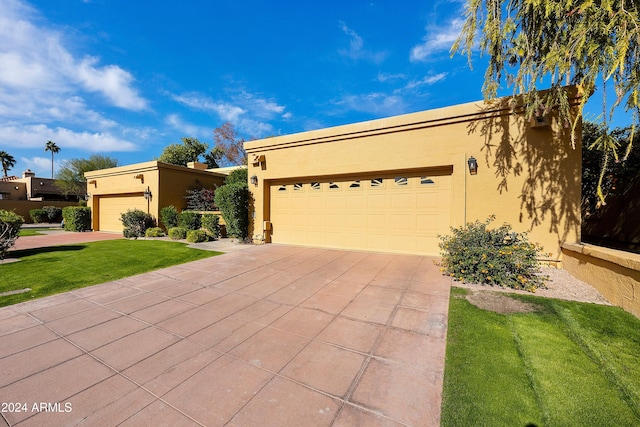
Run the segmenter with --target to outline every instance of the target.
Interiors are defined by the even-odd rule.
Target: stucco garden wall
[[[562,246],[564,268],[574,276],[593,286],[612,303],[622,308],[640,318],[640,254],[636,254],[587,244],[567,243]]]

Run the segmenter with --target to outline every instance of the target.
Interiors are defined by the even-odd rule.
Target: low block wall
[[[612,303],[640,318],[640,255],[588,244],[576,243],[564,243],[562,247],[563,259],[563,267],[571,274],[594,287]]]
[[[33,209],[39,209],[45,206],[56,206],[62,208],[69,206],[77,206],[78,202],[52,201],[38,201],[16,200],[0,200],[0,209],[12,211],[24,217],[26,223],[32,223],[31,219],[28,212]]]

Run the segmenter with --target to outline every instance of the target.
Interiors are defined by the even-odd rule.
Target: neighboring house
[[[61,201],[76,202],[81,199],[85,199],[86,191],[82,190],[80,193],[64,194],[56,185],[54,179],[36,177],[34,172],[28,169],[22,174],[22,178],[14,177],[1,178],[0,183],[0,200],[18,200],[41,201]]]
[[[360,123],[246,142],[244,146],[249,156],[249,183],[252,199],[250,234],[255,241],[374,251],[432,255],[438,255],[439,235],[448,234],[451,227],[496,215],[495,227],[507,221],[517,232],[529,231],[530,241],[540,243],[553,259],[560,257],[560,244],[564,241],[580,241],[581,163],[581,127],[576,130],[575,147],[571,146],[570,129],[558,125],[554,116],[544,116],[530,122],[521,113],[513,114],[509,98],[489,103],[477,102]]]
[[[97,231],[122,232],[123,226],[120,220],[121,214],[130,209],[139,209],[151,214],[159,221],[159,211],[164,207],[172,205],[180,211],[186,208],[187,190],[201,187],[212,188],[222,185],[227,175],[233,168],[206,170],[206,165],[201,163],[191,163],[188,168],[156,161],[87,172],[85,176],[88,190],[88,204],[92,209],[92,228]]]
[[[47,206],[54,206],[63,207],[77,204],[79,200],[84,200],[86,193],[85,191],[65,195],[55,184],[55,180],[47,178],[36,177],[34,173],[28,169],[23,173],[21,178],[15,176],[0,178],[0,209],[11,210],[24,217],[25,221],[30,222],[29,211]]]

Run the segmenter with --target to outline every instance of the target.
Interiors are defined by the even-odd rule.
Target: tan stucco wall
[[[636,254],[587,244],[568,243],[563,245],[563,267],[574,276],[590,284],[606,297],[610,302],[622,308],[640,318],[640,254]]]
[[[259,241],[263,232],[263,222],[269,216],[268,185],[275,180],[299,177],[324,177],[335,175],[432,168],[452,168],[451,225],[458,226],[477,219],[483,220],[492,214],[496,215],[496,226],[508,221],[517,231],[528,231],[532,241],[540,243],[554,257],[560,256],[560,242],[580,240],[581,133],[578,128],[576,148],[571,147],[570,133],[551,120],[552,127],[532,129],[522,115],[511,115],[507,99],[489,104],[478,102],[355,124],[247,142],[245,146],[249,157],[249,176],[258,176],[258,186],[249,185],[253,199],[251,236]],[[469,176],[467,160],[471,155],[478,159],[479,167],[477,176]],[[254,165],[253,158],[264,155],[264,162]]]
[[[152,196],[148,203],[149,211],[158,221],[160,209],[166,206],[173,205],[180,211],[186,207],[186,190],[201,185],[210,188],[223,183],[225,175],[168,164],[154,161],[131,165],[88,172],[84,175],[87,180],[87,190],[90,195],[88,205],[92,207],[93,223],[93,228],[98,230],[99,218],[99,201],[101,196],[112,195],[142,195],[147,188],[151,191]]]
[[[39,201],[17,200],[0,200],[0,209],[12,211],[21,216],[25,219],[25,223],[32,223],[29,213],[30,210],[35,209],[40,209],[46,206],[56,206],[62,208],[69,206],[77,206],[78,202],[52,201]]]

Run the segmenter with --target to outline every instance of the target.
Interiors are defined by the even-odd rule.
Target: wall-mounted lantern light
[[[250,178],[250,182],[255,186],[259,185],[258,184],[258,177],[256,175],[252,175]]]
[[[477,174],[478,166],[477,160],[472,156],[468,158],[468,166],[470,174],[471,175],[475,175]]]
[[[44,184],[45,183],[41,181],[40,184],[40,186],[43,186]]]
[[[19,186],[15,186],[15,190],[19,190]]]
[[[149,201],[152,197],[152,194],[149,187],[146,187],[148,188],[144,191],[143,195],[145,199],[145,200]]]

